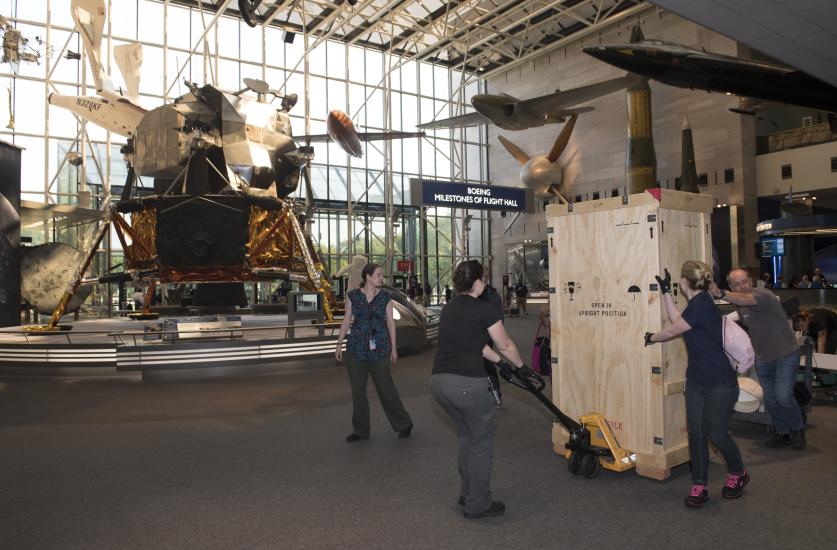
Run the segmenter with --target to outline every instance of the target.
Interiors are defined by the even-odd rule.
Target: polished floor
[[[373,548],[415,549],[582,548],[605,545],[626,548],[832,548],[837,537],[837,406],[821,401],[809,416],[809,448],[804,451],[765,449],[763,425],[735,421],[732,430],[753,476],[743,498],[734,502],[719,498],[724,466],[712,463],[710,501],[702,510],[686,510],[681,503],[689,486],[688,464],[677,468],[665,483],[606,471],[593,481],[568,474],[564,460],[551,452],[549,413],[529,395],[508,386],[496,438],[493,483],[495,497],[507,503],[507,513],[501,518],[466,520],[457,505],[456,436],[450,421],[429,394],[429,374],[434,350],[402,358],[395,368],[396,383],[416,425],[412,437],[401,441],[389,428],[370,386],[373,427],[371,439],[347,445],[343,438],[350,432],[351,400],[346,372],[332,361],[313,361],[304,369],[257,376],[170,383],[140,383],[136,377],[53,379],[10,377],[0,379],[0,547],[12,549],[131,548],[276,548],[280,549]],[[535,318],[508,319],[509,329],[520,347],[528,351],[536,326]]]

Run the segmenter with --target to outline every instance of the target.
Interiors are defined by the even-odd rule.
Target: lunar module
[[[296,101],[295,96],[282,96],[280,109],[265,100],[272,93],[264,82],[246,79],[247,87],[237,92],[225,92],[211,85],[200,87],[187,83],[190,92],[171,103],[148,112],[140,121],[123,151],[129,161],[129,173],[121,199],[112,206],[108,218],[101,223],[90,251],[51,319],[54,327],[79,284],[95,250],[111,224],[124,249],[126,271],[98,277],[98,282],[147,281],[144,313],[147,313],[157,283],[189,283],[242,282],[278,279],[297,281],[303,289],[323,292],[326,317],[331,319],[335,301],[319,251],[303,227],[309,215],[301,201],[288,198],[297,189],[301,176],[307,181],[306,167],[312,156],[311,147],[297,147],[291,135],[288,111]],[[154,178],[154,195],[136,196],[137,175]],[[247,92],[255,92],[257,99],[243,95]]]

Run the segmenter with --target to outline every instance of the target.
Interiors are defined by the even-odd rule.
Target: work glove
[[[522,377],[527,378],[531,375],[537,374],[532,370],[532,369],[524,364],[520,367],[518,369],[518,374]]]
[[[514,367],[504,360],[501,359],[497,364],[497,370],[500,376],[504,379],[508,381],[510,380],[512,375],[510,370]]]
[[[664,278],[662,278],[658,275],[655,277],[659,285],[659,290],[663,295],[671,292],[671,276],[667,269],[668,268],[664,268]]]
[[[651,339],[654,333],[650,332],[646,332],[644,336],[644,345],[647,346],[652,345],[656,342],[653,342]]]

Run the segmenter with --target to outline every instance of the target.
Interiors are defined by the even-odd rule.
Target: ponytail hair
[[[681,277],[685,278],[692,290],[705,290],[712,281],[712,271],[708,264],[700,261],[685,261],[681,268]]]

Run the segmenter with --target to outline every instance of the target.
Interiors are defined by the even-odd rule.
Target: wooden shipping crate
[[[603,413],[621,446],[635,453],[638,474],[659,479],[668,478],[671,468],[688,461],[684,390],[687,359],[683,338],[644,347],[643,333],[660,331],[668,322],[655,277],[667,267],[672,274],[675,304],[683,311],[687,300],[676,289],[681,264],[687,260],[700,260],[711,264],[711,238],[710,217],[714,204],[714,197],[656,188],[642,193],[569,205],[551,205],[547,207],[552,334],[552,386],[554,403],[573,419],[590,412]],[[557,423],[553,429],[554,451],[564,455],[568,433]]]

